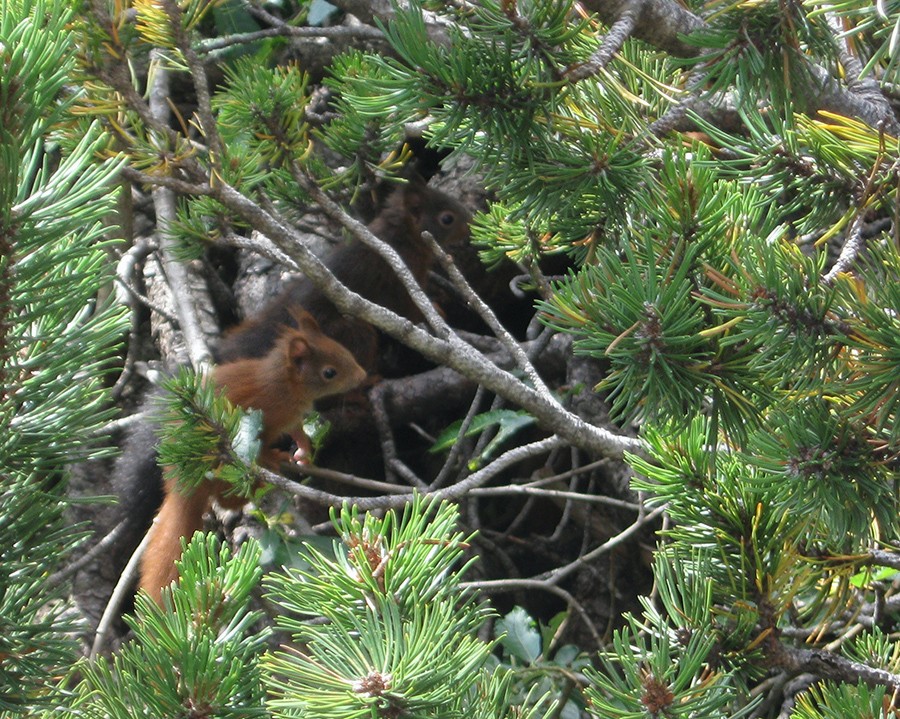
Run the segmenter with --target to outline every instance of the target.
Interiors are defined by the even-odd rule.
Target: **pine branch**
[[[825,650],[796,648],[775,641],[768,649],[768,659],[772,666],[784,669],[794,674],[811,673],[823,678],[850,684],[855,684],[861,681],[871,686],[885,686],[892,692],[900,692],[900,675],[850,660]]]
[[[576,82],[595,75],[609,63],[625,42],[634,32],[637,25],[641,5],[640,0],[631,0],[626,3],[617,20],[613,23],[604,37],[600,46],[587,61],[568,68],[564,74],[565,78],[571,82]]]
[[[209,151],[210,174],[213,179],[221,173],[220,165],[224,157],[222,142],[211,104],[211,93],[206,72],[183,25],[183,14],[179,5],[171,0],[162,0],[162,6],[170,21],[171,29],[177,45],[186,60],[195,91],[197,106],[197,114],[201,130]],[[169,111],[157,106],[153,113],[158,120],[166,121]],[[162,80],[160,90],[166,81]],[[153,94],[151,94],[151,108],[153,101]]]
[[[696,57],[697,48],[681,39],[707,27],[705,22],[687,9],[684,5],[672,0],[583,0],[582,4],[589,11],[597,14],[604,23],[613,28],[627,14],[636,15],[637,19],[633,32],[635,37],[648,43],[677,57]]]
[[[569,563],[539,575],[537,578],[552,584],[557,584],[580,569],[589,565],[601,556],[615,549],[636,533],[654,522],[664,514],[666,507],[662,505],[646,514],[642,506],[639,515],[633,523],[612,537],[593,549]]]
[[[589,10],[596,13],[608,25],[613,28],[633,14],[637,17],[632,30],[633,36],[677,57],[694,58],[700,55],[699,48],[681,39],[710,29],[705,21],[674,0],[614,0],[610,2],[594,0],[587,0],[582,4]],[[811,116],[821,109],[850,117],[858,117],[872,127],[881,128],[893,136],[900,134],[900,125],[881,93],[872,93],[873,88],[868,83],[861,93],[854,86],[849,88],[823,67],[810,65],[812,87],[804,95],[811,103],[802,110]]]
[[[377,40],[385,38],[383,32],[378,29],[366,25],[315,27],[299,27],[287,24],[268,13],[254,10],[253,14],[275,26],[255,31],[202,40],[197,50],[204,54],[211,54],[236,45],[250,44],[262,39],[277,37],[344,39],[363,40]]]

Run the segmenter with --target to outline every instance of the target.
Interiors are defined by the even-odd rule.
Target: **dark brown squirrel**
[[[467,238],[471,215],[467,209],[448,195],[428,187],[419,179],[403,185],[389,195],[384,206],[368,226],[369,230],[396,250],[419,284],[423,285],[434,262],[434,253],[422,235],[423,230],[431,233],[439,243]],[[226,333],[218,349],[218,357],[221,362],[233,361],[239,358],[264,354],[272,344],[275,334],[272,329],[282,324],[291,324],[291,307],[302,306],[314,316],[325,333],[351,350],[359,363],[370,372],[375,369],[378,357],[378,333],[370,324],[343,315],[311,281],[301,277],[290,281],[279,295],[256,318]],[[415,322],[423,320],[421,313],[387,262],[373,250],[355,240],[340,244],[324,257],[325,264],[340,281],[352,291]]]
[[[275,335],[273,344],[263,357],[246,357],[221,364],[214,369],[213,381],[232,403],[246,409],[262,410],[262,420],[260,464],[277,470],[282,461],[306,462],[310,449],[310,443],[302,428],[303,417],[311,410],[315,400],[354,389],[364,381],[366,374],[347,349],[322,333],[313,316],[298,307],[291,307],[290,316],[293,326],[283,325]],[[181,556],[181,537],[189,538],[203,527],[203,516],[214,498],[222,506],[237,509],[247,502],[245,498],[226,494],[229,484],[215,480],[208,481],[189,494],[183,492],[170,479],[165,486],[165,495],[142,561],[140,585],[159,604],[161,589],[178,577],[175,562]],[[274,446],[274,442],[287,432],[298,445],[293,455]]]

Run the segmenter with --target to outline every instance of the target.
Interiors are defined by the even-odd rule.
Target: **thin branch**
[[[386,408],[384,399],[386,388],[380,382],[372,387],[368,394],[374,420],[380,439],[386,479],[390,481],[394,479],[395,472],[392,467],[392,461],[397,457],[396,444]]]
[[[128,527],[128,520],[123,519],[87,552],[80,557],[46,579],[47,587],[54,587],[74,574],[80,569],[93,561],[96,557],[105,552],[119,539]]]
[[[152,242],[144,241],[138,241],[121,256],[116,266],[116,276],[114,286],[117,302],[130,308],[129,334],[123,366],[110,393],[114,400],[119,399],[133,373],[136,355],[136,349],[140,341],[139,330],[139,303],[145,300],[132,285],[135,279],[137,265],[156,249]]]
[[[429,232],[423,232],[422,236],[428,241],[441,265],[464,299],[476,312],[510,353],[519,368],[531,382],[533,387],[540,393],[550,400],[554,401],[552,393],[543,381],[531,362],[528,356],[517,341],[501,323],[494,312],[474,290],[456,266],[449,254],[444,250]]]
[[[146,415],[140,411],[133,414],[110,421],[95,430],[90,436],[94,437],[108,436],[116,432],[124,431],[141,422],[146,419]]]
[[[273,261],[295,272],[300,270],[299,266],[287,254],[282,251],[263,235],[257,233],[248,238],[230,231],[222,239],[227,244],[241,249],[248,250]]]
[[[121,168],[122,175],[130,181],[151,187],[162,187],[189,196],[205,196],[213,194],[211,187],[206,183],[192,182],[167,175],[153,174],[142,172],[127,166]]]
[[[411,486],[424,493],[428,492],[428,485],[407,465],[398,458],[394,457],[389,460],[391,473],[399,475]]]
[[[302,473],[309,476],[365,490],[380,492],[386,494],[408,494],[409,490],[405,487],[370,479],[363,478],[314,465],[302,465]]]
[[[292,173],[295,180],[328,215],[339,222],[354,235],[354,237],[381,256],[394,272],[429,325],[439,337],[447,337],[451,332],[450,327],[437,311],[430,299],[416,281],[411,271],[395,249],[389,244],[375,235],[361,222],[347,213],[344,208],[333,200],[308,176],[303,173],[294,162],[292,166]]]
[[[590,495],[578,492],[560,490],[544,489],[523,485],[514,484],[495,487],[474,488],[469,494],[473,496],[493,496],[520,495],[570,500],[592,504],[600,504],[637,512],[641,511],[642,507],[638,505],[613,498],[599,495]]]
[[[447,488],[435,492],[434,496],[439,499],[457,499],[465,495],[473,488],[482,486],[492,479],[498,474],[521,461],[545,454],[550,451],[565,444],[561,438],[555,435],[542,440],[510,449],[499,456],[488,465],[472,474],[465,479]]]
[[[865,244],[863,233],[863,214],[860,210],[855,217],[848,231],[848,237],[842,248],[839,256],[832,267],[822,278],[822,282],[827,285],[832,284],[839,274],[848,270],[854,263]]]
[[[252,43],[264,39],[274,37],[317,38],[327,38],[331,39],[346,38],[369,40],[385,39],[382,30],[366,25],[318,27],[299,27],[289,25],[265,12],[267,22],[270,17],[277,25],[256,31],[203,40],[199,44],[198,51],[203,54],[210,54],[235,45]]]
[[[117,277],[115,282],[117,290],[123,290],[122,294],[126,295],[147,307],[164,319],[174,325],[178,325],[178,318],[170,313],[167,309],[154,302],[149,298],[141,293],[131,285],[126,283]],[[135,303],[129,302],[123,304],[133,305]]]
[[[174,258],[174,245],[169,229],[174,223],[176,215],[176,201],[173,191],[165,187],[155,186],[152,193],[156,213],[159,254],[170,288],[173,302],[192,366],[197,370],[209,362],[210,354],[198,320],[189,289],[188,274],[185,266]],[[170,75],[160,60],[158,50],[152,50],[151,61],[157,65],[150,88],[150,111],[157,121],[164,123],[170,112],[167,100],[169,93],[168,79]]]
[[[130,594],[135,583],[141,559],[149,543],[150,534],[153,529],[154,524],[144,537],[129,559],[121,574],[101,617],[90,653],[92,660],[106,645],[107,638],[113,622],[120,615],[120,608],[126,597]]]
[[[572,444],[604,456],[620,457],[626,452],[643,452],[640,440],[619,435],[605,429],[588,424],[562,407],[557,401],[548,399],[526,385],[513,375],[502,370],[458,337],[436,337],[417,327],[410,321],[352,292],[342,285],[312,251],[297,241],[296,232],[277,216],[269,213],[225,182],[214,185],[214,195],[225,207],[236,213],[285,252],[293,257],[304,273],[342,312],[362,318],[438,364],[446,365],[529,411],[545,427],[552,428]],[[322,209],[356,235],[371,234],[364,225],[348,215],[346,211],[327,197]]]
[[[437,489],[445,484],[451,473],[456,467],[464,446],[464,438],[482,403],[485,393],[483,386],[479,385],[459,428],[456,439],[451,446],[442,468],[431,484],[431,490]]]
[[[599,546],[568,564],[542,574],[536,578],[553,583],[559,582],[574,572],[588,564],[600,556],[610,551],[622,543],[638,531],[664,513],[666,509],[664,505],[647,514],[642,514],[628,527]]]
[[[356,505],[362,511],[403,507],[415,498],[416,493],[410,492],[383,497],[341,496],[321,491],[296,482],[263,468],[258,468],[258,478],[299,497],[322,505],[339,507],[346,503]],[[543,440],[514,448],[502,454],[488,465],[462,481],[447,488],[429,493],[420,493],[438,500],[457,499],[467,494],[472,488],[484,485],[498,474],[520,462],[539,456],[565,443],[559,437],[553,436]],[[321,470],[298,465],[296,472],[312,474]]]

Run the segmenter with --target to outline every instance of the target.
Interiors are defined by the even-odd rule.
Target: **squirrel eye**
[[[445,226],[449,226],[453,224],[456,220],[456,216],[454,212],[448,210],[442,212],[438,217],[438,221],[441,225]]]
[[[332,380],[338,375],[338,371],[332,367],[328,367],[322,370],[322,375],[325,380]]]

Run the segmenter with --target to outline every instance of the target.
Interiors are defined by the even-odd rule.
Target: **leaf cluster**
[[[332,557],[310,546],[308,553],[310,569],[290,571],[267,578],[270,598],[283,608],[278,624],[291,635],[297,650],[277,652],[264,660],[274,716],[358,717],[403,715],[421,717],[504,716],[507,711],[504,675],[489,676],[485,668],[491,648],[474,634],[487,616],[487,609],[459,587],[459,578],[466,565],[460,563],[468,541],[455,529],[457,511],[452,505],[431,503],[417,497],[400,516],[390,511],[381,520],[370,514],[361,519],[357,510],[346,506],[332,517],[341,540]],[[321,616],[325,621],[303,621],[302,615]]]
[[[597,32],[588,22],[574,21],[570,2],[560,0],[548,3],[480,3],[448,26],[449,44],[439,44],[429,39],[421,11],[414,6],[399,12],[385,32],[398,55],[396,59],[360,54],[352,67],[341,67],[340,80],[334,84],[346,106],[368,121],[375,117],[398,123],[418,121],[426,125],[428,142],[479,158],[488,185],[499,189],[512,209],[512,221],[524,219],[538,236],[552,229],[568,249],[622,216],[607,216],[646,180],[646,167],[640,155],[640,122],[629,99],[647,80],[649,69],[660,70],[660,60],[634,54],[626,58],[640,66],[629,78],[634,84],[622,89],[612,76],[603,75],[610,85],[595,83],[571,84],[565,81],[565,69],[588,58]],[[651,98],[663,97],[657,85]]]
[[[215,479],[221,480],[232,486],[232,492],[248,497],[254,485],[254,476],[248,469],[259,453],[259,435],[262,424],[262,414],[258,411],[245,412],[237,410],[222,393],[216,391],[214,384],[201,374],[185,368],[163,384],[164,392],[156,398],[160,443],[158,453],[158,460],[168,478],[176,479],[184,491],[191,491],[203,483]]]
[[[588,709],[593,716],[625,719],[648,716],[663,716],[677,712],[686,716],[719,717],[744,717],[752,712],[755,703],[745,701],[746,688],[740,686],[740,675],[729,668],[727,659],[719,643],[725,629],[713,614],[713,581],[703,573],[705,566],[701,552],[690,555],[657,555],[655,568],[660,588],[660,608],[645,600],[645,610],[641,620],[630,614],[625,616],[626,626],[614,633],[610,648],[600,656],[602,671],[590,668],[585,671],[591,681],[587,689]],[[752,655],[745,653],[741,660],[752,662]]]
[[[81,676],[66,715],[99,719],[137,715],[167,717],[184,716],[267,717],[258,660],[266,644],[268,630],[254,630],[262,615],[249,609],[250,591],[259,583],[259,549],[254,543],[245,543],[235,556],[213,536],[197,534],[187,545],[179,564],[180,582],[162,591],[162,608],[144,594],[137,597],[135,615],[124,617],[135,635],[114,657],[81,662],[76,668]]]

